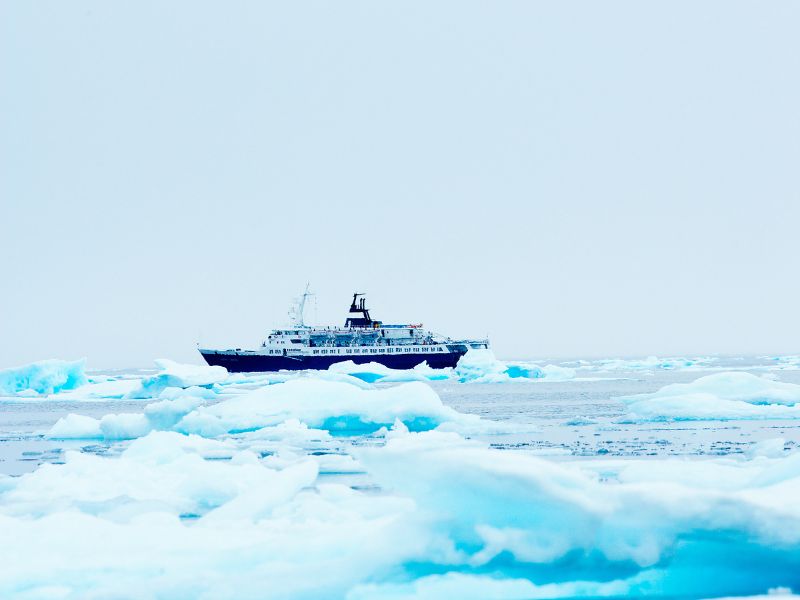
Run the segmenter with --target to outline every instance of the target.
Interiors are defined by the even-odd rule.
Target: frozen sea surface
[[[61,378],[50,363],[38,378],[36,367],[24,369],[25,382],[6,375],[6,392],[0,395],[0,537],[16,542],[0,546],[0,597],[49,598],[444,598],[736,597],[772,593],[775,598],[800,587],[800,421],[792,412],[800,400],[800,357],[712,357],[500,362],[484,355],[462,370],[394,372],[346,365],[328,372],[238,375],[161,361],[156,370],[76,373],[74,362]]]

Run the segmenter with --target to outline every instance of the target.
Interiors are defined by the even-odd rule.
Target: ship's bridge
[[[293,327],[273,330],[262,344],[262,348],[294,350],[295,349],[325,347],[353,347],[427,345],[449,343],[450,339],[425,330],[421,324],[385,324],[381,321],[372,318],[366,306],[363,294],[355,293],[349,309],[348,316],[343,327],[310,327],[303,324],[301,319]]]

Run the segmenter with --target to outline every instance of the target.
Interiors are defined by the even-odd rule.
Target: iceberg
[[[24,396],[52,394],[64,390],[72,390],[87,383],[85,372],[85,359],[69,361],[49,359],[14,368],[0,370],[0,396]]]
[[[781,419],[800,419],[800,385],[781,382],[744,372],[724,372],[702,377],[688,384],[670,384],[653,393],[618,397],[617,399],[625,403],[630,417],[634,420],[676,421],[687,420]]]
[[[168,388],[208,387],[225,381],[228,376],[227,370],[220,366],[203,366],[182,364],[166,359],[159,359],[154,362],[161,371],[157,374],[143,378],[138,387],[127,394],[125,398],[134,399],[144,399],[157,397]]]

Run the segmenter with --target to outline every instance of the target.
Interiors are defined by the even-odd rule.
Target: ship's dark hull
[[[309,356],[295,357],[207,352],[200,351],[209,366],[223,366],[230,372],[268,372],[284,370],[325,370],[333,364],[350,360],[357,364],[375,362],[394,369],[410,369],[424,362],[432,368],[440,368],[455,367],[464,352],[459,351],[425,354],[389,354],[340,356]]]

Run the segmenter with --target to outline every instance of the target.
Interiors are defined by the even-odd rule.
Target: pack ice
[[[755,445],[747,457],[706,460],[550,460],[464,438],[467,431],[494,431],[489,421],[448,408],[428,384],[417,380],[389,387],[375,386],[347,373],[319,373],[229,376],[212,382],[206,375],[152,384],[156,399],[137,413],[64,417],[49,431],[50,438],[132,440],[108,445],[106,456],[67,450],[62,464],[46,464],[20,477],[0,477],[0,539],[14,541],[0,545],[0,598],[327,598],[353,600],[388,598],[563,598],[618,597],[704,598],[751,595],[800,587],[800,454],[787,454],[780,438]],[[799,386],[738,373],[720,373],[627,400],[629,409],[651,408],[649,419],[673,418],[658,403],[694,410],[690,396],[709,395],[715,411],[720,400],[760,408],[795,409]],[[484,355],[474,368],[475,380],[491,374],[507,382],[509,365],[492,363]],[[361,485],[341,485],[335,477],[343,471],[359,474]]]
[[[521,598],[650,596],[692,598],[747,594],[800,586],[800,508],[794,500],[800,492],[800,455],[782,459],[722,460],[693,465],[679,461],[559,463],[512,451],[499,451],[452,433],[433,431],[413,433],[398,425],[388,436],[385,446],[349,449],[382,492],[364,492],[320,479],[315,462],[305,455],[276,469],[232,439],[217,440],[174,432],[153,432],[132,442],[118,458],[68,452],[64,464],[45,465],[22,477],[0,480],[0,535],[13,542],[0,545],[0,597],[55,597],[190,598],[436,598]]]

